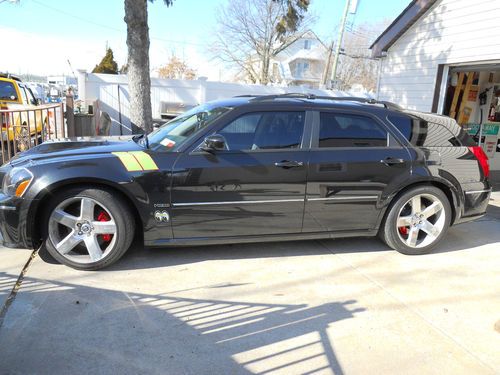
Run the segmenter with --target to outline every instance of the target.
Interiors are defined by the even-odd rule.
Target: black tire
[[[51,256],[60,263],[79,270],[98,270],[109,266],[121,258],[129,248],[133,240],[135,229],[135,224],[133,216],[126,201],[117,194],[105,188],[96,188],[87,186],[70,188],[55,195],[46,208],[44,218],[45,227],[43,229],[44,240],[46,249]],[[103,254],[102,260],[94,261],[91,260],[85,263],[74,261],[62,254],[58,251],[49,234],[49,222],[52,214],[57,207],[67,201],[73,199],[86,199],[90,199],[97,203],[96,208],[101,204],[114,220],[116,227],[116,236]],[[71,252],[87,250],[83,244],[78,244]]]
[[[420,186],[408,190],[395,198],[391,205],[379,230],[379,238],[391,248],[403,254],[410,255],[418,255],[430,253],[443,239],[450,225],[452,212],[449,200],[445,193],[439,188],[432,186]],[[439,200],[442,204],[444,217],[440,222],[443,227],[440,232],[430,244],[420,247],[412,247],[407,244],[403,238],[405,234],[401,232],[397,225],[398,216],[403,209],[408,209],[407,203],[413,198],[419,196],[431,196]],[[419,230],[425,235],[428,235],[423,230]],[[428,220],[433,220],[433,215]],[[417,231],[418,235],[421,236],[420,232]]]

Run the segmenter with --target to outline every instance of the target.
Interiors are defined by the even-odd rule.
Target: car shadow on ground
[[[135,241],[130,249],[120,261],[105,269],[109,271],[141,269],[164,267],[195,263],[212,260],[246,259],[319,255],[349,253],[372,252],[388,252],[393,251],[375,237],[346,238],[317,240],[270,242],[247,244],[197,246],[181,247],[177,246],[161,248],[145,248],[142,244],[140,239]],[[452,227],[443,240],[431,254],[460,251],[494,243],[500,243],[500,231],[494,229],[500,225],[500,207],[489,205],[487,216],[476,221],[457,225]],[[42,246],[39,252],[40,258],[49,263],[56,263]]]
[[[112,266],[108,270],[120,270],[152,268],[194,263],[211,260],[246,259],[282,257],[292,257],[349,253],[374,252],[393,252],[376,237],[367,237],[365,238],[347,238],[282,242],[272,242],[253,244],[242,244],[211,246],[158,248],[144,248],[141,244],[136,242],[123,259]],[[500,207],[490,205],[488,209],[488,215],[477,221],[453,226],[439,245],[429,256],[434,254],[460,251],[500,242],[500,231],[494,229],[500,226]]]
[[[0,374],[4,365],[15,373],[44,372],[55,367],[68,373],[73,373],[84,368],[91,373],[146,373],[150,370],[158,374],[160,368],[171,373],[217,373],[260,374],[285,369],[293,373],[307,373],[330,369],[336,374],[344,374],[327,330],[335,322],[351,318],[366,310],[354,300],[324,303],[320,305],[260,303],[244,301],[186,298],[164,293],[152,294],[118,291],[58,281],[26,277],[23,283],[22,294],[9,313],[10,318],[0,333]],[[41,309],[45,314],[35,313]]]

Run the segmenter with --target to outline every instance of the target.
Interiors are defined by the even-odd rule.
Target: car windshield
[[[163,125],[158,129],[148,135],[149,146],[151,150],[160,151],[175,151],[190,138],[224,114],[231,110],[233,107],[214,107],[208,104],[198,106]]]
[[[17,94],[13,84],[10,82],[4,81],[0,81],[0,100],[13,101],[19,100],[18,99]]]

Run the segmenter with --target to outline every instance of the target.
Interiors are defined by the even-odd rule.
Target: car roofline
[[[297,99],[306,101],[315,100],[326,100],[348,102],[355,102],[364,104],[381,105],[388,109],[402,110],[402,107],[394,103],[386,101],[380,101],[373,98],[368,98],[349,96],[319,96],[314,94],[308,93],[287,93],[283,94],[261,95],[239,95],[234,98],[248,98],[249,102],[254,102],[273,101],[277,99]]]

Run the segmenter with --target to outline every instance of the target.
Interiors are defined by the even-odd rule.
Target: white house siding
[[[432,106],[438,66],[440,64],[453,64],[494,60],[500,60],[500,0],[439,0],[387,50],[387,56],[382,59],[381,66],[378,95],[379,99],[395,102],[407,108],[424,111],[430,111]]]

